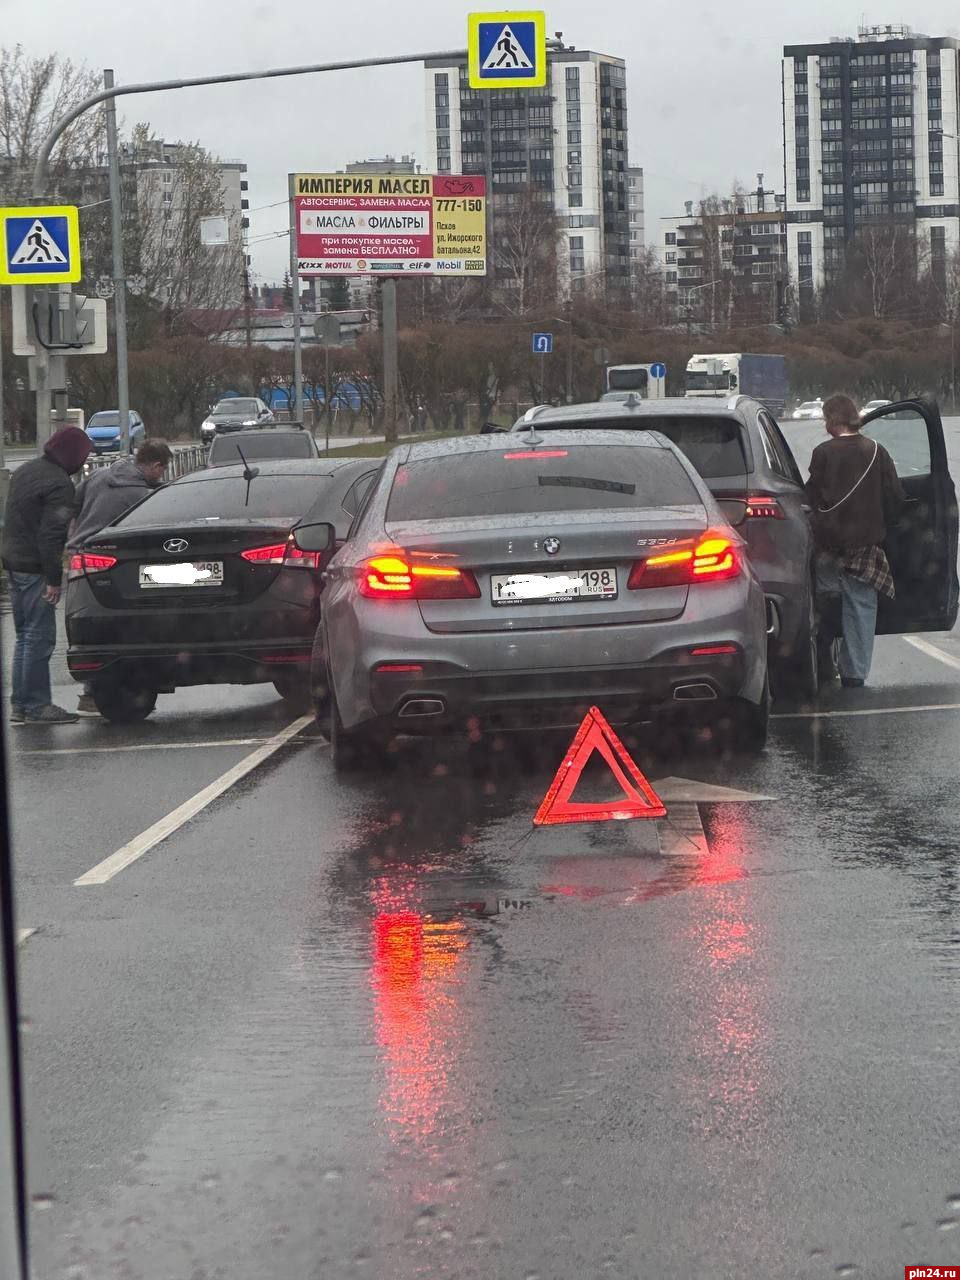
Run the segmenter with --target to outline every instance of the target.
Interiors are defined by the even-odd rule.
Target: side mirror
[[[294,537],[295,545],[301,550],[307,552],[324,552],[332,548],[335,544],[336,536],[333,525],[328,523],[312,523],[297,527],[294,531]]]
[[[729,379],[730,385],[730,390],[735,389],[738,385],[738,380],[737,375],[731,374]]]
[[[747,517],[747,503],[739,499],[718,499],[718,504],[729,524],[735,528],[740,527],[745,521]]]

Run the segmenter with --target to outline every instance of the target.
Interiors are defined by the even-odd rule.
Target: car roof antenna
[[[260,473],[259,468],[255,467],[250,467],[242,451],[238,442],[236,447],[244,467],[243,476],[247,484],[244,506],[249,506],[250,484]]]
[[[544,443],[543,437],[536,432],[533,422],[531,421],[529,425],[527,433],[524,438],[524,444],[534,446]]]

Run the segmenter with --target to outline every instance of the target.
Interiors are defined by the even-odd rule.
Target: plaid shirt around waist
[[[877,544],[863,547],[849,549],[838,554],[835,558],[839,568],[859,580],[876,589],[878,593],[892,600],[896,595],[894,582],[889,563],[882,547]]]

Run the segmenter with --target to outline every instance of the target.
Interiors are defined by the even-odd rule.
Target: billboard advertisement
[[[481,175],[361,174],[298,174],[292,176],[298,270],[300,277],[333,274],[381,274],[486,275],[486,181]]]

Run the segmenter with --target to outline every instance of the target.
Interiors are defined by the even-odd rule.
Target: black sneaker
[[[9,723],[12,725],[21,725],[25,723],[25,714],[22,708],[15,706],[11,703],[9,717]]]
[[[28,711],[24,713],[24,723],[34,723],[54,725],[63,724],[76,724],[79,720],[79,716],[53,704],[50,704],[36,711]]]
[[[863,688],[865,683],[863,679],[848,677],[841,677],[841,685],[845,688]]]
[[[101,715],[91,694],[83,694],[78,698],[77,711],[78,715],[84,717],[93,717]]]

